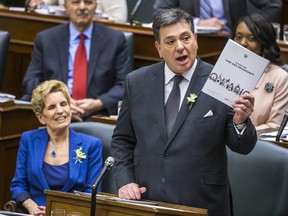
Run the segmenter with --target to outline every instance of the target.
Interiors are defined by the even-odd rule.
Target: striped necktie
[[[208,19],[214,16],[212,14],[212,9],[210,3],[210,1],[208,0],[200,0],[200,19]]]
[[[167,133],[169,137],[169,135],[172,129],[177,116],[179,110],[180,100],[180,89],[179,84],[183,78],[183,76],[181,75],[175,75],[173,79],[174,79],[174,82],[173,87],[166,103],[165,110],[165,114]]]

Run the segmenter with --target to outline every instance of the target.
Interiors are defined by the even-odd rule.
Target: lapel
[[[88,65],[88,70],[87,91],[92,78],[96,65],[98,64],[98,60],[97,60],[101,52],[103,46],[101,42],[102,41],[104,36],[100,29],[98,25],[94,23],[93,26],[92,36],[91,41],[90,53]]]
[[[57,43],[58,54],[59,52],[60,67],[61,77],[64,82],[67,83],[68,75],[68,65],[69,47],[69,24],[65,24],[67,25],[63,25],[63,29],[60,31],[62,32],[59,36],[59,40],[55,43]]]
[[[195,94],[199,97],[201,93],[201,91],[210,73],[209,67],[208,69],[198,57],[198,62],[190,82],[187,91],[183,100],[173,128],[167,141],[166,146],[166,150],[177,133],[187,117],[191,110],[192,111],[194,106],[193,105],[191,109],[189,109],[189,105],[187,103],[187,99],[190,95],[190,93],[194,93]]]
[[[223,1],[224,16],[225,17],[226,17],[228,22],[228,26],[229,26],[231,27],[229,28],[234,27],[230,25],[232,25],[231,15],[229,13],[230,9],[229,11],[229,0],[223,0],[222,3]]]
[[[82,140],[78,137],[76,132],[70,129],[70,134],[69,141],[70,139],[69,154],[69,179],[61,190],[62,191],[71,191],[71,190],[77,181],[78,180],[81,168],[81,163],[77,162],[75,165],[75,160],[76,154],[74,150],[75,150],[82,146]],[[87,152],[85,152],[87,156],[88,158]]]
[[[33,150],[34,154],[32,154],[34,157],[38,159],[39,160],[30,160],[34,162],[36,176],[37,176],[39,181],[44,189],[50,189],[47,183],[42,170],[44,159],[48,142],[49,138],[46,128],[42,128],[44,129],[40,129],[38,134],[35,140],[32,140],[33,144]]]
[[[152,83],[151,88],[151,95],[153,107],[152,111],[153,110],[158,110],[155,112],[156,117],[159,127],[160,133],[164,141],[165,142],[166,142],[168,137],[167,136],[165,120],[165,114],[164,107],[165,109],[164,96],[164,62],[161,62],[154,67],[153,68],[151,82]]]
[[[193,4],[194,9],[194,13],[195,12],[194,14],[197,16],[195,17],[199,17],[200,15],[200,0],[196,0],[195,2],[194,0],[194,6]],[[189,2],[189,4],[193,5],[192,4],[192,3]]]

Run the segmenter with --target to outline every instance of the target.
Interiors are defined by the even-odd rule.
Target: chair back
[[[111,154],[111,142],[112,136],[115,126],[115,125],[106,124],[102,123],[94,122],[73,122],[70,127],[74,130],[80,132],[100,138],[102,141],[102,153],[103,163]],[[113,167],[111,169],[104,178],[102,182],[102,192],[112,193],[113,194],[117,194],[116,184],[114,180]]]
[[[233,152],[227,148],[228,158],[228,171],[232,193],[234,216],[256,216],[254,215],[269,216],[274,215],[281,216],[288,215],[288,207],[287,203],[288,197],[288,149],[266,141],[258,140],[256,145],[252,152],[247,155],[241,155]]]
[[[0,89],[2,89],[2,85],[3,81],[5,66],[8,52],[8,48],[10,36],[9,32],[0,30]]]
[[[133,70],[134,66],[134,33],[132,32],[123,32],[124,35],[126,39],[128,46],[128,54],[130,62],[131,63],[130,66],[131,67],[128,72],[131,72]]]

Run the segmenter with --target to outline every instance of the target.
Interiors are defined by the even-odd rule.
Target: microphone
[[[143,1],[144,0],[138,0],[135,5],[130,14],[130,17],[129,21],[131,25],[134,24],[140,24],[140,23],[134,20],[135,16],[141,5]]]
[[[100,183],[105,176],[114,164],[114,160],[115,161],[113,157],[109,156],[105,161],[104,165],[97,179],[92,188],[91,203],[91,207],[90,216],[95,216],[96,214],[96,197],[97,189]]]
[[[276,141],[280,141],[280,138],[287,123],[288,119],[288,108],[285,112],[284,117],[279,128],[278,132],[276,136]]]

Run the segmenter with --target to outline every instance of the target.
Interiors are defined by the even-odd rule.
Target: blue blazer
[[[97,114],[109,115],[116,114],[118,101],[121,100],[124,94],[124,80],[127,73],[130,72],[131,67],[130,59],[128,56],[128,45],[123,33],[112,29],[98,23],[94,23],[93,28],[91,41],[90,54],[88,65],[87,84],[87,98],[100,99],[103,103],[105,109]],[[69,24],[62,24],[40,32],[36,36],[30,63],[22,83],[23,95],[21,99],[30,101],[32,92],[39,84],[46,80],[55,79],[67,83],[68,75],[69,40]]]
[[[39,205],[46,206],[46,197],[43,190],[50,189],[43,174],[42,169],[45,154],[49,138],[46,128],[42,128],[22,133],[17,158],[16,169],[14,178],[12,179],[12,183],[10,189],[13,200],[19,201],[19,196],[24,193],[29,193],[30,197]],[[71,192],[75,190],[90,192],[92,191],[92,186],[95,182],[102,168],[102,144],[100,139],[81,133],[76,132],[70,129],[69,163],[69,179],[64,186],[61,191],[66,192]],[[82,159],[82,163],[75,163],[75,150],[80,147],[82,147],[82,151],[87,155],[86,159]]]

